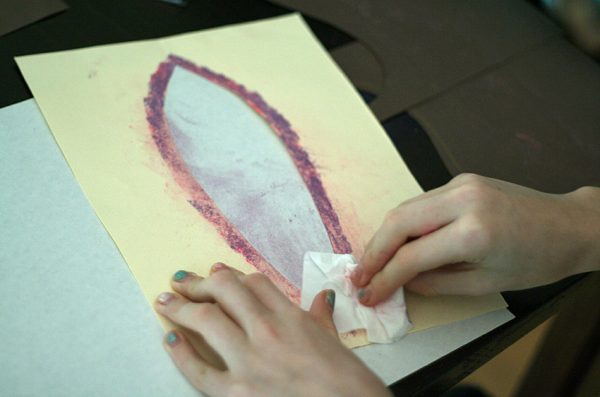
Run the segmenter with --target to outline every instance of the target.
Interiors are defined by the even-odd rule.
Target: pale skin
[[[220,370],[201,359],[189,342],[179,331],[167,334],[165,345],[179,369],[196,388],[210,396],[252,397],[307,396],[362,396],[387,397],[392,396],[382,382],[362,364],[359,359],[340,343],[332,319],[332,291],[324,291],[316,296],[309,311],[305,312],[292,303],[264,275],[257,273],[245,275],[228,268],[223,264],[215,264],[212,275],[206,279],[190,273],[178,281],[171,281],[175,293],[162,293],[157,300],[156,310],[176,324],[202,335],[209,345],[220,355],[227,366],[227,370]]]
[[[403,203],[389,212],[380,228],[368,244],[361,262],[352,277],[355,285],[361,288],[361,303],[370,306],[375,305],[388,297],[400,286],[424,295],[454,294],[463,295],[480,295],[502,291],[523,289],[548,284],[574,274],[600,269],[600,188],[584,187],[567,194],[548,194],[506,182],[471,174],[462,174],[447,184]]]
[[[549,283],[573,274],[600,269],[600,189],[587,187],[562,195],[551,195],[505,182],[473,175],[460,175],[445,185],[401,204],[390,212],[369,243],[352,280],[361,290],[361,303],[371,306],[383,301],[401,286],[425,295],[448,294],[478,295],[499,291],[521,289]],[[333,291],[324,291],[317,295],[309,311],[305,312],[294,305],[264,276],[258,274],[244,275],[222,264],[213,266],[213,274],[206,279],[191,273],[178,273],[172,282],[173,293],[162,293],[156,303],[156,310],[177,325],[202,335],[209,345],[222,357],[228,369],[218,369],[202,359],[179,330],[167,334],[165,345],[176,364],[192,384],[209,396],[392,396],[381,381],[348,350],[340,344],[331,318],[334,301]]]

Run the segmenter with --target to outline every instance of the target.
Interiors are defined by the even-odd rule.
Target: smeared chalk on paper
[[[213,224],[232,249],[240,253],[256,268],[270,277],[292,298],[297,301],[302,279],[302,257],[307,250],[319,250],[325,252],[350,253],[351,249],[314,165],[289,122],[257,93],[249,91],[242,85],[205,67],[199,67],[179,57],[172,55],[161,64],[151,78],[149,95],[145,99],[148,120],[154,141],[162,157],[168,164],[174,178],[187,195],[186,200]]]

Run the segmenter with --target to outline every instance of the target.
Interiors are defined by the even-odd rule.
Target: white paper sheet
[[[353,350],[385,383],[389,385],[429,364],[514,318],[512,314],[506,309],[502,309],[473,318],[446,325],[408,334],[399,341],[393,344],[374,344],[358,348]]]
[[[0,290],[2,294],[0,301],[0,396],[194,396],[198,395],[176,369],[161,344],[163,332],[128,268],[79,188],[51,135],[34,101],[30,100],[0,110]]]
[[[191,396],[198,395],[178,372],[161,345],[162,330],[123,260],[79,188],[52,137],[34,101],[30,100],[0,110],[0,269],[0,318],[2,322],[0,329],[0,393],[9,396]],[[512,315],[505,309],[446,326],[408,335],[399,342],[389,345],[372,345],[354,350],[386,383],[390,384],[511,319]]]

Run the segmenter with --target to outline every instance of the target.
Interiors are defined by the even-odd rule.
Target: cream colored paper
[[[170,53],[229,76],[252,91],[257,91],[290,122],[320,173],[323,184],[357,257],[361,257],[363,247],[381,222],[386,211],[403,201],[418,194],[421,190],[379,124],[350,84],[316,40],[298,14],[277,18],[154,40],[102,46],[70,51],[19,57],[17,62],[69,164],[96,212],[115,242],[150,302],[162,291],[169,289],[169,279],[177,269],[186,269],[206,276],[211,263],[222,261],[244,272],[255,271],[240,255],[233,251],[217,232],[185,199],[151,140],[144,105],[150,77]],[[482,297],[408,298],[409,314],[417,330],[461,320],[504,307],[505,303],[499,294]]]

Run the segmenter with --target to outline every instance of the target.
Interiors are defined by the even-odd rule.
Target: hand
[[[388,213],[381,227],[369,242],[359,266],[352,276],[353,283],[358,286],[362,304],[372,306],[387,298],[400,286],[424,295],[448,294],[479,295],[498,291],[522,289],[546,284],[573,274],[600,269],[600,188],[585,187],[564,195],[547,194],[506,182],[465,173],[455,178],[448,184],[403,203]]]
[[[205,279],[191,273],[177,272],[171,285],[178,294],[162,293],[157,300],[156,310],[176,324],[199,334],[221,357],[227,366],[227,370],[219,370],[201,358],[180,330],[167,334],[165,345],[179,369],[196,388],[211,396],[392,396],[381,381],[372,373],[347,349],[340,343],[332,319],[332,312],[335,296],[332,291],[324,291],[317,295],[309,312],[305,312],[292,303],[262,274],[241,275],[221,264],[216,264],[212,275]]]

